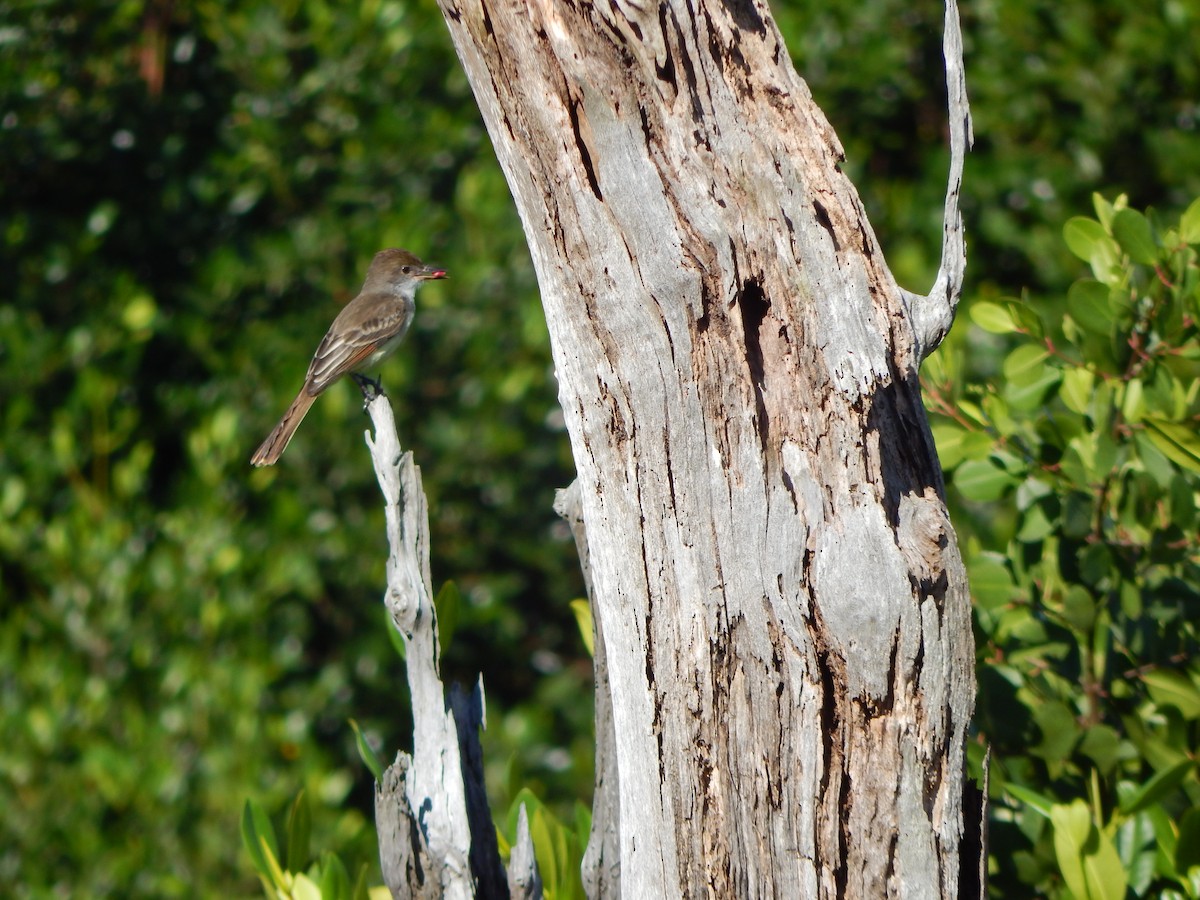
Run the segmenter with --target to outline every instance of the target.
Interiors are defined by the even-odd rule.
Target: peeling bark
[[[649,6],[629,0],[439,0],[522,218],[539,280],[578,478],[597,620],[603,627],[618,779],[619,884],[624,897],[955,897],[977,888],[959,883],[965,736],[974,701],[972,635],[965,572],[944,507],[941,475],[919,393],[916,367],[949,326],[961,284],[958,171],[952,171],[943,270],[930,298],[905,293],[894,281],[854,188],[841,172],[842,147],[792,65],[762,0],[670,0]],[[964,90],[954,144],[963,151],[970,130]]]

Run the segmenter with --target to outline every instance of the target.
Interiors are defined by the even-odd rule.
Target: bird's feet
[[[357,373],[351,373],[351,376],[362,392],[365,404],[368,404],[376,398],[384,393],[379,379],[372,379]]]

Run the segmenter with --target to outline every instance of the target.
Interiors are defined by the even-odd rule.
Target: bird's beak
[[[427,280],[435,280],[448,278],[447,272],[443,269],[435,266],[425,266],[421,276]]]

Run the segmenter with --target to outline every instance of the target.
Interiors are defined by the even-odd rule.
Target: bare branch
[[[452,691],[452,709],[448,709],[439,670],[439,646],[429,567],[427,505],[419,473],[410,453],[402,453],[396,432],[393,412],[385,396],[377,395],[366,406],[375,428],[375,438],[366,437],[384,499],[389,543],[385,605],[404,640],[414,722],[414,756],[400,753],[376,790],[376,812],[384,880],[395,897],[464,898],[507,895],[485,796],[478,732],[483,723],[482,683],[473,692]]]
[[[966,264],[966,243],[959,204],[965,155],[973,143],[973,130],[967,94],[960,22],[955,0],[946,0],[943,46],[946,68],[951,156],[944,215],[942,253],[939,271],[930,294],[924,297],[904,291],[912,316],[920,360],[924,359],[941,343],[951,326],[961,294]]]

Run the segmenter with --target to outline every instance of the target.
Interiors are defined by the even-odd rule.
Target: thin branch
[[[961,30],[956,0],[946,0],[943,46],[946,68],[951,158],[945,204],[941,261],[934,285],[929,295],[923,297],[905,291],[913,321],[919,359],[924,359],[941,343],[951,326],[961,294],[966,265],[966,242],[959,204],[965,156],[973,143],[973,130],[967,94]]]

